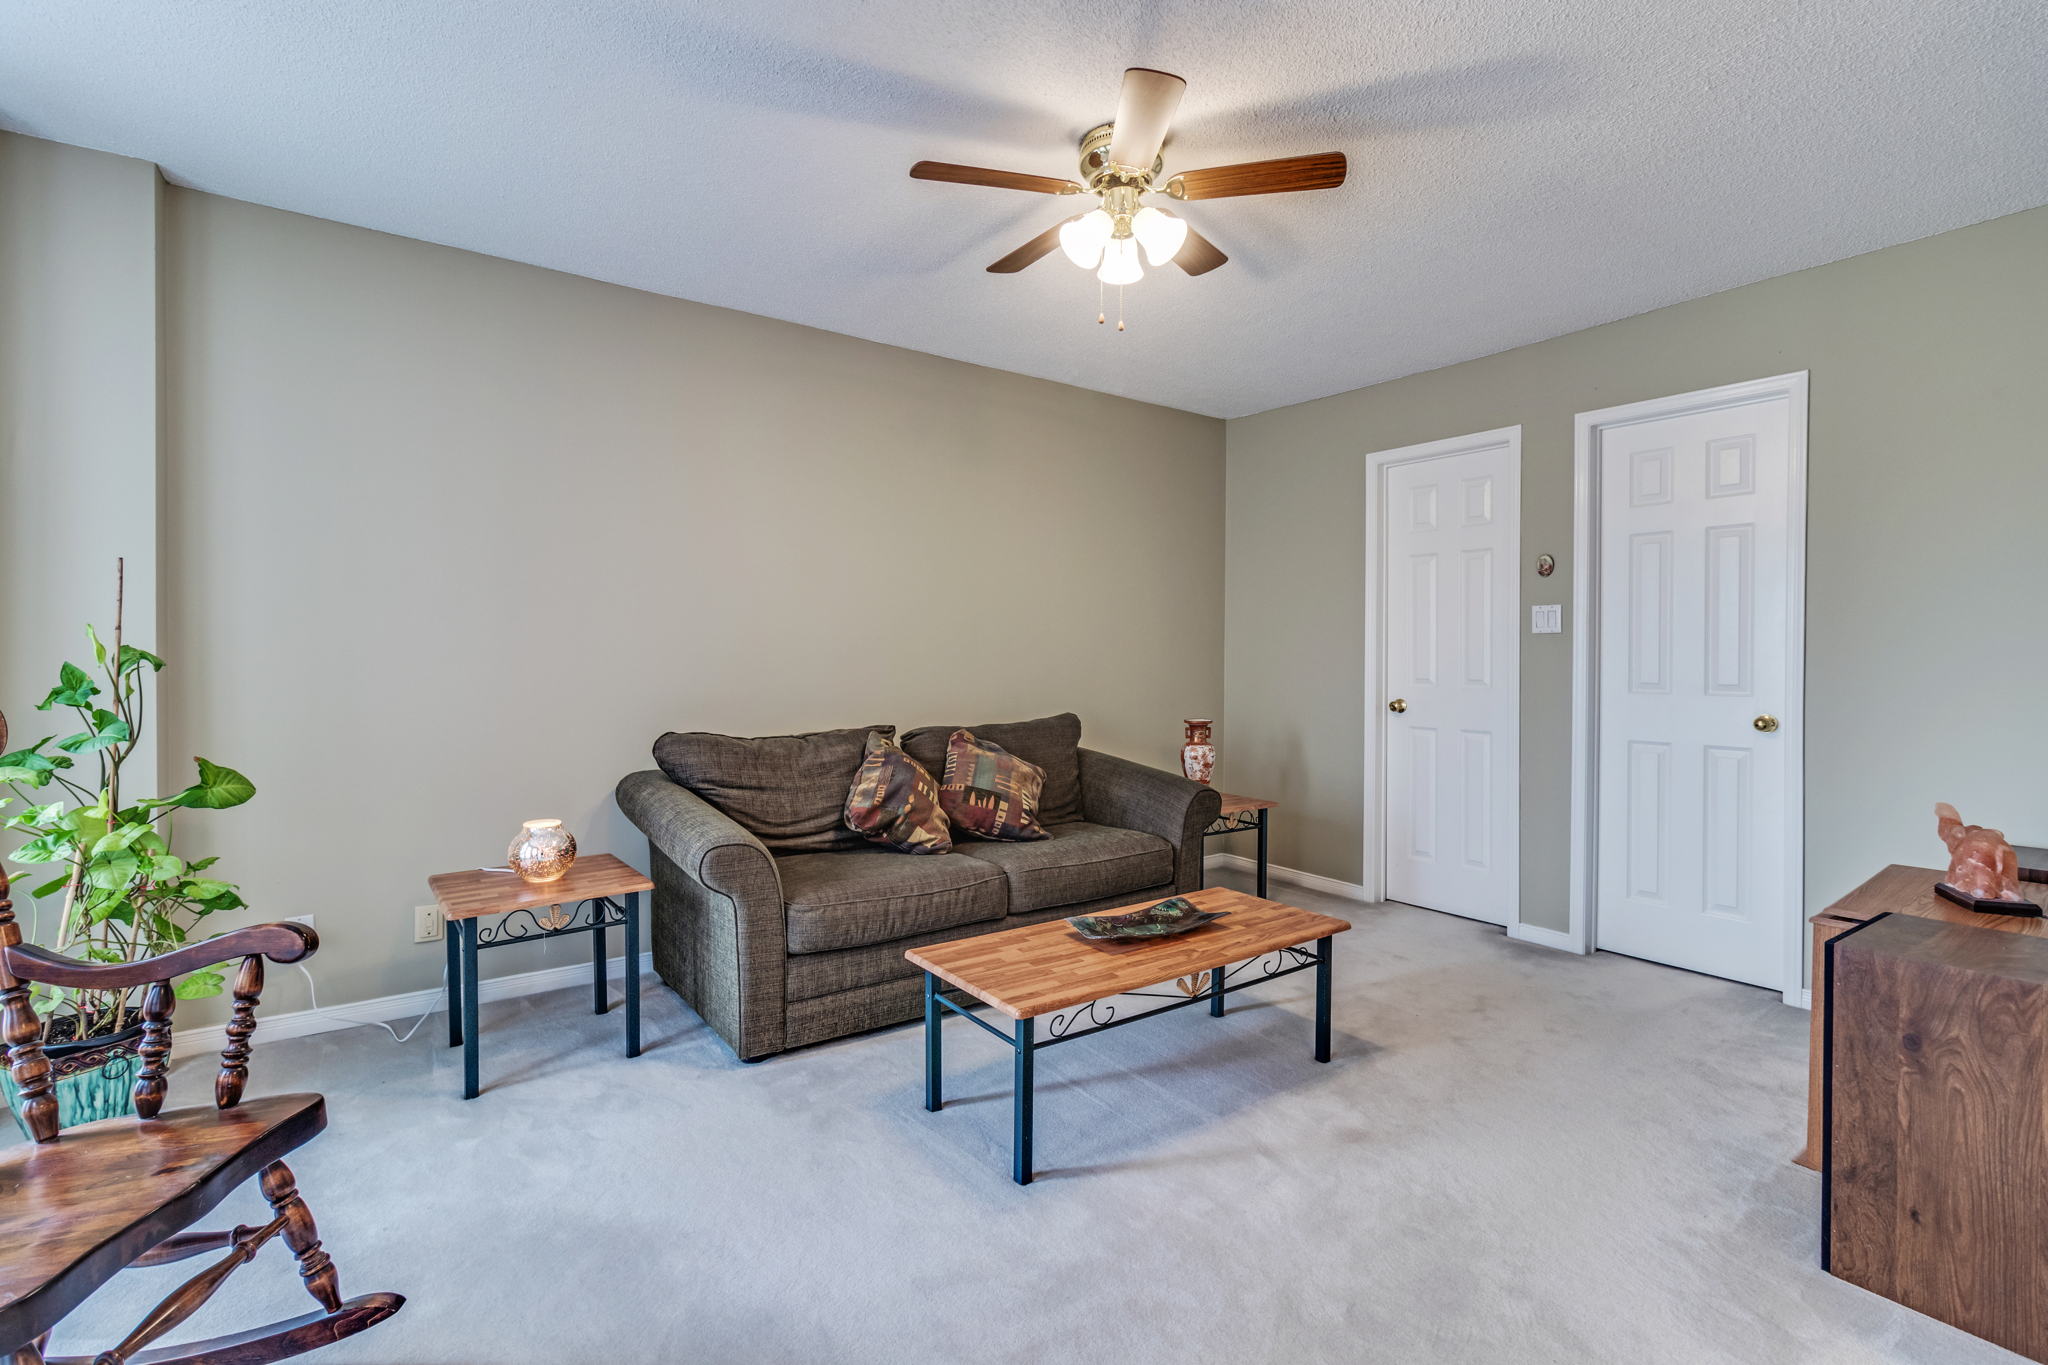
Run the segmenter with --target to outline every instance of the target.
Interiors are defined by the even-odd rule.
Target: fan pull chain
[[[1098,276],[1098,325],[1104,324],[1106,320],[1106,314],[1104,302],[1105,287]]]
[[[1121,333],[1125,330],[1125,326],[1123,314],[1123,296],[1124,288],[1120,284],[1118,294],[1119,312],[1119,316],[1117,324],[1117,331]]]

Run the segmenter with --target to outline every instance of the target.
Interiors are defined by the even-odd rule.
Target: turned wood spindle
[[[216,1081],[216,1104],[221,1109],[234,1107],[241,1099],[248,1072],[247,1063],[250,1053],[250,1038],[256,1028],[255,1011],[264,982],[263,958],[255,953],[243,958],[233,989],[234,1001],[231,1018],[226,1027],[228,1041],[222,1053],[222,1066]]]
[[[171,1050],[172,1015],[175,999],[170,982],[160,980],[150,984],[146,990],[142,1012],[142,1036],[137,1050],[142,1062],[133,1086],[135,1111],[140,1118],[153,1119],[159,1114],[166,1094],[167,1061]]]
[[[295,1177],[286,1164],[278,1161],[265,1168],[260,1177],[260,1188],[271,1209],[284,1219],[283,1238],[297,1258],[302,1279],[309,1293],[329,1312],[339,1311],[341,1304],[338,1275],[328,1254],[322,1249],[313,1217],[297,1190]]]
[[[50,1064],[41,1047],[42,1027],[33,1009],[27,984],[16,977],[7,962],[7,950],[23,943],[14,915],[6,873],[0,870],[0,1037],[4,1037],[8,1065],[19,1092],[19,1110],[34,1142],[52,1141],[58,1133],[58,1115]],[[0,716],[0,751],[5,749],[7,728],[4,716]]]

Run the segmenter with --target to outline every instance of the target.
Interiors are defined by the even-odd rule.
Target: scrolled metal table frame
[[[1255,832],[1257,837],[1256,854],[1255,895],[1263,900],[1267,895],[1269,863],[1269,809],[1263,807],[1254,811],[1242,811],[1233,815],[1220,817],[1204,830],[1202,836],[1205,846],[1208,839],[1242,832]]]
[[[979,1001],[964,1003],[945,996],[946,984],[933,973],[924,972],[925,1110],[937,1113],[943,1106],[941,1012],[951,1010],[1013,1049],[1013,1180],[1021,1186],[1033,1181],[1035,1054],[1040,1050],[1207,1001],[1212,1017],[1223,1016],[1225,995],[1302,971],[1315,971],[1314,1059],[1329,1062],[1333,937],[1326,936],[1307,944],[1286,947],[1234,965],[1229,964],[1183,979],[1179,997],[1156,991],[1130,991],[1048,1014],[1047,1038],[1037,1037],[1037,1018],[1018,1019],[1008,1034],[973,1013]],[[1121,1016],[1111,1001],[1125,997],[1167,999],[1174,1003]],[[1085,1019],[1090,1027],[1074,1027]]]
[[[449,1047],[464,1047],[464,1099],[475,1099],[480,1092],[477,956],[480,950],[585,933],[591,934],[594,1014],[609,1013],[605,931],[615,927],[623,930],[627,1057],[637,1057],[641,1052],[639,968],[639,892],[630,892],[618,897],[598,897],[575,902],[573,906],[523,907],[498,916],[495,926],[483,928],[480,916],[450,921],[445,932],[449,997]]]

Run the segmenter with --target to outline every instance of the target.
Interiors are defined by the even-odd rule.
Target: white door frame
[[[1599,438],[1605,429],[1782,397],[1789,401],[1786,692],[1779,708],[1796,749],[1785,766],[1784,812],[1787,823],[1786,903],[1792,910],[1783,927],[1786,1004],[1801,1004],[1804,996],[1804,761],[1803,690],[1808,408],[1808,372],[1801,371],[1578,414],[1575,419],[1573,540],[1576,568],[1573,585],[1572,740],[1570,828],[1569,935],[1573,951],[1591,953],[1597,941],[1595,886],[1597,879],[1597,749],[1599,630]]]
[[[1385,779],[1386,695],[1381,634],[1383,615],[1381,596],[1385,473],[1394,465],[1444,458],[1505,446],[1509,457],[1510,485],[1505,494],[1513,513],[1506,518],[1509,560],[1513,566],[1507,607],[1513,623],[1505,671],[1514,695],[1513,719],[1505,751],[1513,758],[1515,817],[1509,824],[1503,852],[1513,871],[1514,894],[1508,909],[1507,933],[1514,936],[1520,923],[1520,773],[1521,495],[1522,427],[1514,426],[1371,453],[1367,457],[1365,600],[1365,675],[1364,836],[1363,881],[1366,900],[1374,902],[1385,900]]]

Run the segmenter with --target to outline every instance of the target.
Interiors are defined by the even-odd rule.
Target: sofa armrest
[[[758,838],[704,800],[655,769],[628,774],[615,789],[619,808],[649,839],[655,888],[650,919],[656,970],[744,1060],[764,1056],[783,1048],[787,946],[782,890],[775,860]]]
[[[1220,795],[1212,788],[1177,774],[1083,747],[1079,752],[1083,815],[1093,823],[1150,833],[1167,840],[1175,849],[1176,891],[1185,892],[1202,886],[1203,831],[1220,816]]]
[[[627,775],[615,791],[620,808],[660,851],[692,878],[721,894],[773,900],[779,912],[782,892],[772,856],[757,837],[694,793],[655,769]]]

